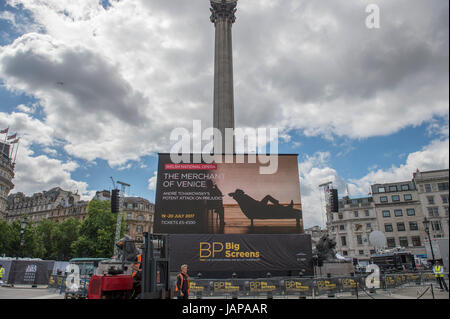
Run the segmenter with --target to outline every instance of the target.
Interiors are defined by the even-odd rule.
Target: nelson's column
[[[234,100],[233,77],[232,31],[232,25],[235,21],[235,16],[237,0],[211,0],[211,21],[215,26],[215,50],[214,83],[214,116],[213,125],[222,133],[222,139],[221,148],[217,143],[218,138],[214,138],[214,153],[234,153],[234,137],[230,140],[231,144],[225,149],[225,128],[232,128],[234,131]]]

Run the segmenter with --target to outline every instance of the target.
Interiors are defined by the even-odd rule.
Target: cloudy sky
[[[306,227],[322,224],[324,203],[318,185],[332,180],[344,196],[346,183],[352,196],[365,196],[371,183],[410,180],[415,170],[448,169],[449,165],[449,2],[445,0],[240,0],[233,35],[236,127],[277,127],[282,136],[279,142],[280,153],[298,153],[301,190]],[[201,120],[204,127],[212,126],[214,26],[209,21],[209,4],[207,0],[82,0],[72,1],[50,0],[0,0],[0,130],[8,127],[22,137],[17,157],[15,190],[29,194],[57,186],[78,192],[88,199],[96,190],[111,189],[110,176],[132,184],[129,194],[154,200],[156,153],[170,151],[170,131],[178,126],[191,129],[193,120]],[[368,29],[366,6],[373,3],[380,7],[380,29]]]

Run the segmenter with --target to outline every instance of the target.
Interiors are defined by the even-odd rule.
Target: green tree
[[[73,218],[65,219],[62,223],[56,225],[54,232],[55,247],[56,257],[55,259],[60,260],[69,260],[74,257],[72,249],[72,245],[79,237],[79,232],[81,224],[79,220]]]
[[[11,257],[16,257],[20,255],[21,251],[20,239],[20,235],[21,225],[19,220],[15,220],[9,225],[10,227],[9,240],[9,250],[10,248],[9,255]]]
[[[44,248],[42,259],[50,260],[57,259],[57,253],[55,233],[56,232],[57,224],[51,220],[45,219],[37,226],[37,229],[39,236]]]
[[[111,257],[114,252],[114,242],[115,236],[117,215],[112,213],[110,207],[110,201],[105,201],[91,200],[88,206],[88,216],[81,224],[78,238],[72,245],[74,255],[78,257],[89,257],[93,258],[98,257]],[[121,237],[125,232],[126,225],[122,218]]]
[[[23,236],[23,247],[21,248],[21,252],[23,257],[38,258],[42,258],[45,253],[45,249],[36,226],[33,222],[29,222],[25,228]]]
[[[0,256],[12,256],[11,251],[12,253],[11,243],[12,245],[12,229],[10,225],[5,221],[4,220],[0,220]]]

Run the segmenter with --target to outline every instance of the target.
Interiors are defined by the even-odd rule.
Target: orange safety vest
[[[181,290],[183,286],[184,278],[184,277],[181,273],[176,276],[181,279],[181,283],[179,288],[177,282],[176,289],[177,292]],[[189,276],[186,276],[187,284],[187,292],[189,295],[190,284],[189,280]]]
[[[141,268],[142,258],[142,254],[139,254],[137,257],[137,263],[136,263],[132,265],[132,269],[134,270],[132,274],[132,277],[135,277],[137,273],[137,272],[141,271],[140,268]]]

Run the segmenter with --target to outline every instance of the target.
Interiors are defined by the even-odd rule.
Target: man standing
[[[5,272],[5,268],[2,267],[4,266],[0,264],[0,285],[3,285],[3,277]]]
[[[438,261],[437,261],[433,268],[433,272],[435,275],[438,282],[440,286],[441,290],[444,290],[444,286],[447,292],[449,292],[447,285],[444,278],[444,271],[442,266],[440,262]]]
[[[181,268],[181,272],[177,275],[177,279],[176,290],[178,293],[178,299],[189,299],[189,277],[187,273],[188,267],[187,265],[182,265]]]

